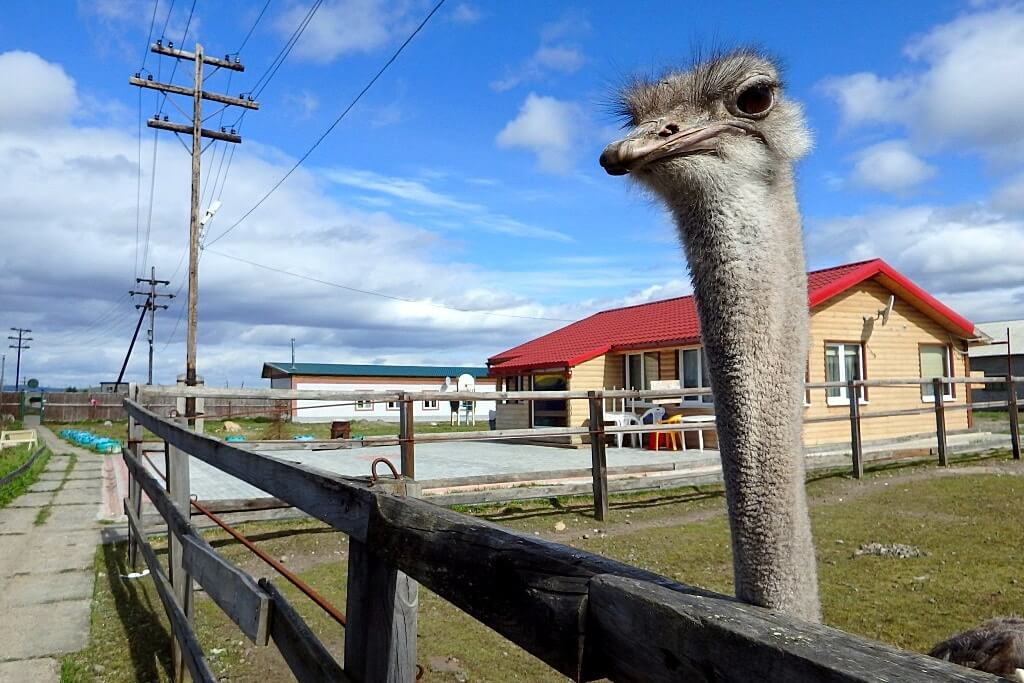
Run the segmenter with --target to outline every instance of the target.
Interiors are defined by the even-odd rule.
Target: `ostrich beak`
[[[609,144],[602,153],[599,162],[609,175],[623,175],[640,169],[656,161],[667,158],[717,152],[717,137],[723,134],[751,135],[761,136],[751,125],[738,121],[729,121],[706,124],[683,130],[672,124],[661,126],[661,121],[653,125],[638,126],[627,138]]]

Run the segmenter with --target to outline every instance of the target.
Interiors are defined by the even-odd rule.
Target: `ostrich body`
[[[799,106],[783,97],[777,68],[767,59],[751,51],[738,51],[655,81],[634,81],[620,96],[631,130],[627,137],[606,147],[600,164],[612,175],[628,173],[663,200],[673,215],[687,258],[710,369],[730,525],[736,596],[746,602],[775,609],[812,621],[820,620],[816,567],[805,492],[801,434],[804,378],[809,341],[806,272],[792,166],[812,143]]]

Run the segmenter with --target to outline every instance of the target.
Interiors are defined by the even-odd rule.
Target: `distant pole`
[[[293,370],[295,366],[295,338],[291,338],[291,366]]]
[[[1014,380],[1012,358],[1010,330],[1008,326],[1006,343],[1007,351],[1007,370],[1008,414],[1011,436],[1012,456],[1014,460],[1021,460],[1021,454],[1018,411],[1017,402],[1017,394]]]
[[[2,420],[3,413],[4,391],[4,379],[6,358],[6,354],[2,354],[0,357],[0,420]]]
[[[8,339],[16,342],[16,344],[10,344],[9,347],[17,350],[16,363],[16,374],[15,391],[18,391],[20,386],[20,369],[21,351],[31,348],[23,342],[31,341],[32,337],[23,336],[33,330],[24,328],[11,327],[10,330],[17,332],[17,337],[9,335]]]
[[[157,298],[162,297],[173,298],[174,294],[158,293],[156,289],[157,284],[170,285],[169,281],[155,279],[155,267],[151,267],[151,275],[150,279],[142,278],[136,278],[136,283],[150,284],[149,292],[129,291],[133,295],[147,295],[145,304],[137,304],[136,308],[145,308],[149,313],[148,342],[148,376],[147,385],[153,385],[153,370],[155,327],[155,313],[158,308],[167,310],[168,306],[156,304]]]

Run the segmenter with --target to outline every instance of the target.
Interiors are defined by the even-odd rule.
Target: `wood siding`
[[[865,378],[872,379],[921,376],[919,345],[924,344],[953,345],[953,375],[963,376],[966,372],[965,359],[960,352],[963,342],[954,338],[936,322],[897,296],[887,324],[875,319],[873,324],[864,322],[865,315],[872,318],[887,305],[891,291],[873,281],[868,281],[812,310],[809,367],[811,382],[825,382],[825,342],[863,342]],[[894,438],[917,434],[935,433],[935,418],[931,413],[925,414],[862,420],[862,437],[865,441]],[[868,388],[867,403],[861,405],[861,413],[930,406],[922,400],[920,388],[912,386]],[[847,441],[850,437],[850,423],[841,421],[806,425],[804,429],[804,441],[807,446]],[[805,411],[805,417],[849,414],[849,405],[831,406],[826,405],[825,390],[818,389],[811,392],[810,405]],[[967,410],[946,412],[947,430],[967,429]],[[964,403],[965,387],[960,385],[955,388],[955,398],[947,403]]]

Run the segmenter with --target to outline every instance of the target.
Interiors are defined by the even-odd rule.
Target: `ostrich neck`
[[[820,620],[815,561],[805,494],[802,440],[803,383],[807,356],[808,316],[806,275],[800,221],[790,173],[765,181],[730,182],[720,193],[709,192],[673,207],[689,263],[712,385],[731,530],[736,595],[743,601],[787,612],[808,620]]]

